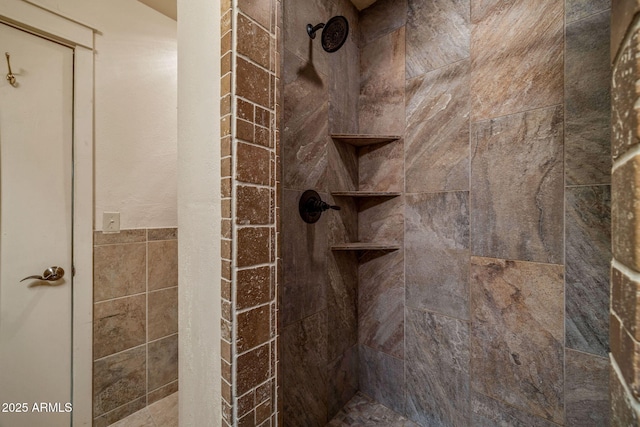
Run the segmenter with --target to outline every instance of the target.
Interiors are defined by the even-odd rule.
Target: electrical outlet
[[[103,212],[103,233],[120,233],[120,212]]]

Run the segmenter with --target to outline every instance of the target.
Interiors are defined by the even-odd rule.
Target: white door
[[[67,47],[0,23],[0,405],[0,427],[45,426],[70,426],[71,392],[72,272],[72,140],[73,50]],[[27,276],[40,275],[50,266],[59,266],[65,271],[62,279],[52,281],[33,279],[20,281]],[[4,52],[10,53],[10,64],[17,83],[13,86],[4,78],[8,71]]]

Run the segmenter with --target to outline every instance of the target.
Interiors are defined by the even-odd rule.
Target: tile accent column
[[[94,295],[93,346],[94,368],[93,395],[94,427],[105,426],[113,423],[178,390],[178,318],[177,229],[173,228],[124,230],[115,234],[105,234],[100,231],[94,232]]]
[[[279,205],[275,190],[279,183],[279,133],[277,125],[280,107],[278,86],[280,74],[278,44],[281,15],[281,0],[226,0],[221,3],[222,29],[221,151],[222,159],[222,317],[222,372],[223,426],[265,426],[276,425],[277,403],[276,381],[277,367],[277,308],[276,304],[278,245],[278,225]]]
[[[612,219],[613,261],[611,269],[611,313],[610,317],[611,369],[610,385],[612,418],[612,426],[627,426],[640,424],[640,319],[638,315],[640,283],[640,244],[638,230],[640,191],[640,133],[638,127],[638,102],[640,98],[636,82],[640,79],[640,66],[637,61],[640,49],[640,2],[628,0],[613,2],[612,19],[611,57],[613,65],[612,84],[612,132],[611,147],[613,163],[612,188]]]

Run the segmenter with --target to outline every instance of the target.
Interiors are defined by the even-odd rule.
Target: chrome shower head
[[[325,51],[331,53],[340,49],[345,42],[347,38],[349,30],[348,20],[343,16],[333,16],[326,24],[321,23],[314,26],[310,24],[307,25],[307,32],[311,39],[315,39],[315,34],[317,30],[323,28],[321,39],[322,46]]]

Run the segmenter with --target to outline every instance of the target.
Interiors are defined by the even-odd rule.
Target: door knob
[[[19,282],[31,279],[37,280],[50,281],[56,281],[64,277],[64,272],[63,268],[57,266],[53,266],[46,269],[41,276],[39,275],[34,275],[26,277]]]

